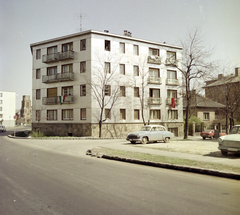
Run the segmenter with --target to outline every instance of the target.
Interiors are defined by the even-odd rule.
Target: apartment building
[[[125,30],[123,35],[112,34],[107,31],[102,32],[90,30],[36,43],[30,45],[33,58],[32,77],[32,127],[35,131],[39,130],[48,135],[71,136],[98,136],[99,128],[99,119],[102,119],[102,136],[106,137],[117,136],[125,137],[128,133],[138,129],[143,125],[143,116],[146,123],[164,125],[177,136],[183,135],[183,109],[182,100],[179,95],[182,78],[181,73],[175,68],[181,59],[181,47],[134,38]]]
[[[16,93],[14,92],[0,91],[0,125],[4,125],[6,127],[14,127],[15,125],[15,120],[14,118],[15,114],[16,102]]]

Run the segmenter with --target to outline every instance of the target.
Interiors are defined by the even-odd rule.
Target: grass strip
[[[174,165],[185,166],[190,167],[194,167],[211,170],[220,171],[230,173],[240,174],[240,168],[222,164],[206,162],[197,161],[193,160],[178,158],[169,157],[157,155],[151,155],[153,154],[135,152],[111,149],[112,148],[98,147],[100,148],[96,148],[92,149],[92,152],[97,154],[102,154],[110,156],[114,156],[119,157],[131,159],[136,159],[144,161],[148,161],[152,162],[169,164]]]

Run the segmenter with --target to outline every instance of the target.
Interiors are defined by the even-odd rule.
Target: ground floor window
[[[120,109],[120,120],[125,120],[126,118],[126,110],[124,109]]]
[[[140,118],[140,111],[137,109],[135,109],[134,112],[134,120],[139,120]]]
[[[81,108],[80,110],[80,114],[81,120],[86,120],[86,108]]]
[[[178,119],[178,111],[176,110],[168,110],[168,119],[173,119],[171,120],[175,119]]]
[[[71,109],[64,109],[66,110],[62,110],[62,120],[73,120],[73,110]]]
[[[169,131],[175,135],[173,136],[178,136],[178,128],[168,128]]]
[[[57,120],[57,110],[47,110],[47,120]]]
[[[160,110],[150,110],[150,119],[161,119],[161,117],[160,112],[161,114]]]

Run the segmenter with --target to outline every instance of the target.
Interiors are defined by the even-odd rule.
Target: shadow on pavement
[[[212,157],[221,158],[236,159],[240,159],[240,154],[238,153],[233,153],[229,152],[226,156],[221,154],[221,152],[219,151],[213,151],[215,152],[211,152],[209,153],[204,155],[204,156],[208,156]]]

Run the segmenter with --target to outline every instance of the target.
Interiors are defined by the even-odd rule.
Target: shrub
[[[201,119],[195,116],[191,116],[189,120],[189,133],[193,134],[191,133],[193,132],[192,129],[192,125],[194,121],[195,123],[195,130],[196,132],[200,132],[201,130]]]
[[[45,137],[44,133],[40,132],[32,132],[31,135],[33,137]]]

